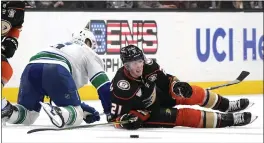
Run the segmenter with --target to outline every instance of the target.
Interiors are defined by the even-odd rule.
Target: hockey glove
[[[100,116],[98,112],[96,111],[92,113],[86,112],[84,110],[84,115],[83,120],[87,123],[89,124],[100,120]]]
[[[173,86],[173,92],[177,95],[187,98],[190,98],[192,94],[192,88],[187,82],[183,82],[177,81],[179,82],[175,82]]]
[[[127,121],[127,123],[122,123],[119,125],[123,128],[130,130],[135,130],[141,127],[143,122],[143,121],[136,116],[132,114],[123,114],[125,115],[121,116],[120,121],[121,122]]]
[[[89,124],[100,120],[100,116],[98,112],[92,107],[91,107],[88,105],[84,103],[82,103],[81,106],[84,112],[82,113],[84,113],[83,118],[84,121]]]
[[[6,37],[2,43],[1,51],[3,55],[5,55],[6,58],[10,58],[13,57],[14,54],[17,49],[18,45],[18,40],[17,42],[16,38],[10,37]]]
[[[122,115],[121,117],[117,118],[117,121],[121,122],[120,124],[116,124],[115,127],[118,128],[122,128],[130,130],[135,130],[141,127],[142,127],[143,122],[147,120],[150,116],[149,112],[140,110],[135,111],[133,110],[131,111],[127,114]]]

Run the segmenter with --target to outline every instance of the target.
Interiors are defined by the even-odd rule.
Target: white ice
[[[163,143],[168,142],[182,142],[209,143],[222,143],[231,142],[242,143],[246,142],[251,143],[258,143],[263,142],[263,95],[251,95],[249,96],[245,96],[255,103],[255,105],[245,111],[249,111],[254,114],[259,116],[257,120],[251,124],[246,126],[240,127],[231,127],[219,129],[198,129],[178,127],[168,129],[164,128],[154,129],[140,129],[135,131],[131,131],[119,129],[116,129],[111,126],[98,126],[90,128],[83,129],[79,129],[63,131],[49,131],[39,132],[28,134],[27,133],[30,129],[48,127],[53,127],[47,115],[42,111],[37,121],[31,126],[27,126],[7,125],[2,127],[2,142],[5,143],[74,143],[103,142],[108,143],[112,142],[119,143],[131,142],[135,143],[142,142],[152,142],[150,143],[161,142]],[[97,108],[101,113],[102,109],[99,101],[87,101],[88,104]],[[241,98],[241,96],[228,96],[229,99],[236,99]],[[101,116],[101,121],[96,123],[105,123],[105,116]],[[129,135],[139,135],[139,138],[130,138]]]

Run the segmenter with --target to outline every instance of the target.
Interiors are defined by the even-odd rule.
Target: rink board
[[[214,90],[216,92],[225,96],[232,95],[246,95],[259,94],[263,94],[263,81],[246,81],[239,83],[239,84]],[[98,97],[96,89],[92,86],[85,86],[79,90],[79,94],[80,94],[82,100],[98,100]],[[5,97],[12,102],[17,102],[18,88],[5,88],[7,89],[3,89],[3,97]],[[205,88],[208,87],[224,83],[226,82],[191,82],[192,85],[198,85]]]
[[[3,95],[12,101],[16,101],[21,75],[31,56],[50,45],[56,44],[70,40],[72,33],[83,28],[88,24],[95,35],[99,47],[97,52],[103,60],[104,65],[104,69],[111,80],[114,76],[118,68],[122,66],[119,53],[121,47],[131,44],[136,45],[143,50],[144,54],[149,58],[156,59],[165,72],[177,76],[180,80],[204,87],[210,87],[226,81],[234,80],[243,70],[250,72],[250,75],[240,84],[215,90],[218,93],[225,95],[263,94],[263,51],[264,47],[263,24],[263,13],[259,12],[252,12],[248,13],[240,12],[204,12],[119,12],[27,12],[25,15],[25,22],[19,40],[19,46],[14,57],[9,61],[13,68],[14,73],[11,79],[3,91]],[[89,83],[80,90],[80,95],[83,100],[94,100],[98,99],[96,90]]]

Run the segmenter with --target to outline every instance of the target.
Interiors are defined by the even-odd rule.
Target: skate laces
[[[242,113],[243,114],[239,113],[241,114],[234,114],[234,125],[236,125],[244,122],[244,114]]]
[[[229,111],[234,111],[241,108],[240,105],[240,100],[236,101],[230,101],[229,106]]]

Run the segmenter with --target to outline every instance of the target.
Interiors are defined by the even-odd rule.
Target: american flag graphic
[[[106,26],[104,22],[105,21],[95,21],[90,23],[90,28],[93,33],[94,33],[98,46],[97,51],[95,51],[99,54],[103,54],[105,53],[107,48],[106,45]]]
[[[142,49],[146,53],[152,53],[150,54],[156,53],[158,45],[157,32],[157,26],[156,22],[151,21],[147,22],[139,21],[133,21],[130,27],[127,20],[108,20],[106,24],[103,20],[92,20],[90,23],[90,28],[91,30],[94,34],[96,38],[99,47],[97,51],[98,54],[102,54],[106,53],[111,54],[116,54],[120,52],[120,48],[125,46],[131,44],[135,45]]]

